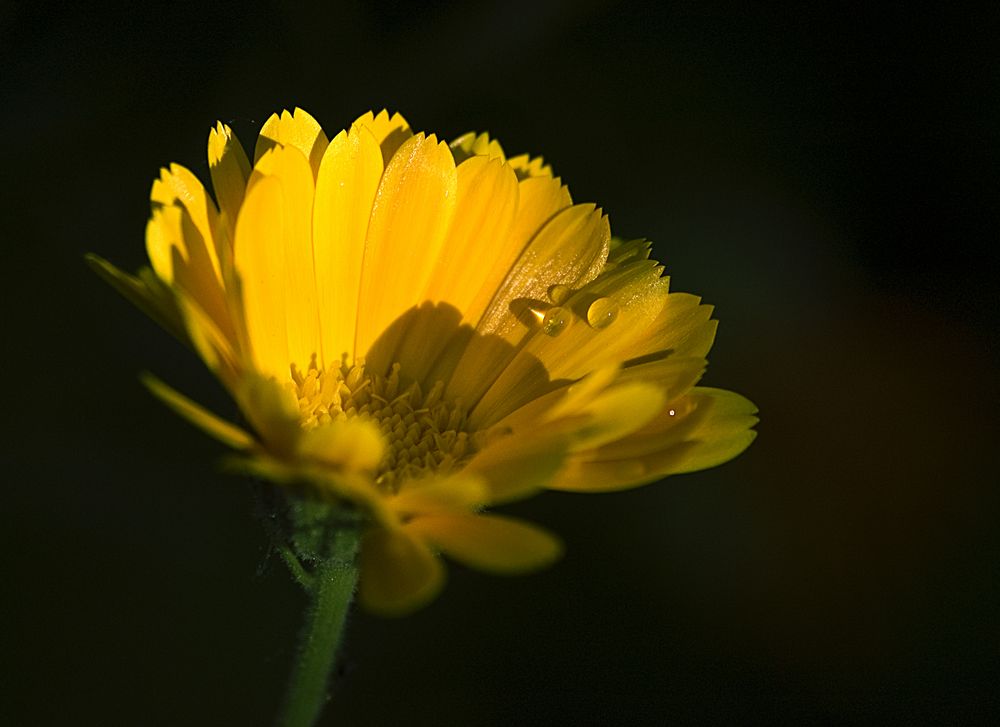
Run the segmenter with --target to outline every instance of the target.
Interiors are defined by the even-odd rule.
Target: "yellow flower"
[[[151,267],[132,277],[93,255],[89,260],[106,280],[196,351],[239,403],[247,428],[223,421],[154,378],[146,379],[151,390],[177,412],[240,453],[241,467],[284,484],[309,484],[313,492],[356,509],[366,522],[361,548],[361,602],[389,614],[417,607],[438,592],[444,576],[438,552],[471,566],[495,572],[518,572],[544,566],[559,556],[559,541],[533,525],[485,512],[484,508],[549,489],[595,492],[621,489],[722,463],[744,450],[754,438],[755,406],[736,393],[697,386],[716,328],[710,308],[688,293],[670,293],[660,265],[648,259],[649,243],[611,239],[607,218],[593,204],[573,204],[567,189],[539,158],[506,157],[497,141],[470,133],[449,144],[413,131],[400,114],[365,114],[330,141],[313,117],[298,109],[270,117],[259,133],[252,166],[230,129],[221,123],[209,134],[208,153],[214,199],[189,170],[173,164],[154,182],[146,242]]]

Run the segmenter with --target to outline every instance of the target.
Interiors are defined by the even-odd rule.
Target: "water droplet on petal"
[[[542,332],[553,337],[559,335],[566,327],[569,321],[569,315],[567,311],[559,306],[555,306],[547,311],[542,320]]]
[[[566,301],[572,293],[572,290],[569,286],[561,284],[556,284],[549,287],[548,292],[549,297],[554,304],[560,305]]]
[[[615,321],[619,312],[619,307],[617,303],[608,297],[601,297],[596,300],[588,307],[587,314],[587,320],[591,327],[599,330],[607,327]]]

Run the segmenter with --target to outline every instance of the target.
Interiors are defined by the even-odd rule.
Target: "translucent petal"
[[[191,247],[183,251],[186,257],[202,265],[202,255],[210,265],[210,269],[221,283],[222,277],[214,232],[217,226],[217,208],[202,184],[192,172],[180,165],[172,163],[168,169],[161,169],[160,178],[154,181],[150,194],[153,213],[162,208],[179,207],[186,211],[197,233],[186,241]]]
[[[365,128],[373,135],[380,146],[383,156],[383,163],[386,167],[390,160],[403,144],[414,136],[410,126],[404,117],[398,113],[390,114],[384,109],[377,114],[369,111],[356,119],[354,125]]]
[[[181,312],[188,337],[195,350],[209,368],[230,390],[234,390],[245,366],[240,351],[233,346],[231,339],[221,332],[211,317],[206,314],[196,302],[182,293],[177,299],[178,308]]]
[[[272,177],[261,179],[251,186],[242,207],[236,229],[234,256],[236,269],[242,283],[243,300],[248,336],[256,369],[272,375],[288,379],[290,362],[285,308],[286,288],[285,254],[280,243],[291,233],[286,233],[285,208],[280,180]]]
[[[240,381],[238,389],[235,394],[241,410],[254,429],[267,444],[270,451],[280,458],[291,457],[295,452],[302,433],[298,403],[295,397],[290,391],[273,379],[248,372]]]
[[[629,343],[621,349],[622,355],[630,359],[657,354],[661,355],[666,354],[682,357],[705,357],[712,346],[717,328],[717,321],[710,319],[714,308],[709,305],[703,305],[699,297],[685,293],[670,293],[666,298],[665,304],[643,338]]]
[[[403,516],[447,510],[468,510],[480,507],[490,501],[489,491],[481,478],[467,471],[465,471],[446,477],[436,477],[414,480],[404,480],[397,495],[391,499],[390,505],[394,511]]]
[[[561,303],[566,322],[558,335],[547,335],[543,326],[537,326],[478,404],[471,418],[477,425],[486,426],[549,390],[549,383],[534,373],[540,363],[551,379],[578,379],[596,368],[617,365],[628,358],[632,348],[647,338],[649,329],[665,304],[667,281],[659,277],[659,268],[652,262],[643,260],[606,272]],[[595,327],[588,319],[588,314],[598,304],[594,301],[603,302],[615,312],[614,322],[605,327]]]
[[[229,126],[220,122],[210,131],[208,143],[208,156],[209,168],[216,200],[220,211],[225,216],[230,242],[235,236],[235,225],[245,193],[246,185],[251,169],[246,155],[241,145]]]
[[[420,300],[436,265],[445,236],[453,215],[457,182],[453,159],[447,146],[434,138],[418,135],[407,141],[393,157],[383,175],[376,197],[366,239],[361,284],[355,351],[363,356],[390,323]]]
[[[480,335],[472,339],[458,364],[448,388],[448,395],[466,402],[477,402],[509,363],[510,357],[498,357],[496,347],[485,334],[495,336],[515,347],[532,331],[532,322],[525,318],[531,315],[532,302],[544,299],[550,287],[559,283],[575,288],[595,278],[607,258],[609,233],[607,219],[592,205],[578,205],[561,211],[547,223],[521,254],[500,286],[476,329]]]
[[[711,401],[708,416],[703,419],[699,427],[692,433],[691,441],[697,443],[673,472],[689,472],[716,466],[732,459],[746,449],[756,436],[757,432],[750,429],[758,422],[756,406],[746,398],[734,392],[706,387],[696,387],[690,392],[693,398]]]
[[[312,240],[312,212],[314,192],[313,179],[306,159],[296,147],[287,146],[275,148],[260,159],[253,172],[254,179],[263,177],[279,181],[282,228],[282,236],[270,240],[269,244],[278,248],[278,252],[283,255],[283,282],[285,289],[284,308],[289,362],[305,367],[319,351],[319,324]]]
[[[255,147],[254,166],[261,160],[265,153],[279,146],[289,146],[295,148],[308,160],[314,179],[318,172],[320,164],[328,143],[328,139],[317,121],[301,108],[296,108],[292,114],[285,110],[278,114],[272,114],[262,127]]]
[[[485,292],[492,295],[521,251],[521,246],[510,234],[515,219],[518,202],[518,183],[512,170],[500,160],[480,156],[468,159],[457,167],[457,193],[454,217],[440,250],[437,263],[427,289],[426,298],[433,301],[446,301],[464,313]],[[471,318],[466,314],[466,321],[475,324],[479,317]]]
[[[338,365],[343,354],[353,361],[362,263],[371,210],[383,170],[382,157],[377,141],[368,129],[353,125],[349,132],[343,131],[330,143],[322,160],[317,180],[313,216],[313,238],[317,293],[320,309],[321,345],[321,359],[324,366]]]
[[[187,295],[191,297],[230,341],[235,339],[235,331],[220,278],[216,276],[210,258],[210,248],[185,207],[173,205],[155,209],[147,223],[146,232],[147,251],[154,269],[161,279],[176,286]]]
[[[124,272],[106,260],[92,253],[88,253],[85,257],[85,261],[100,277],[140,310],[151,318],[180,340],[187,342],[187,335],[172,292],[148,268],[144,269],[148,275],[136,277]]]
[[[535,178],[540,177],[552,177],[553,173],[551,166],[546,165],[542,157],[535,157],[533,158],[526,154],[522,154],[510,159],[510,163],[517,173],[519,179]]]
[[[564,432],[538,425],[521,431],[495,434],[480,451],[476,453],[463,469],[464,473],[481,477],[488,487],[490,504],[499,504],[526,497],[546,487],[552,478],[560,469],[570,448],[570,438]]]
[[[529,523],[497,515],[482,515],[467,513],[438,513],[414,518],[404,528],[427,539],[448,556],[472,568],[503,574],[513,574],[531,571],[549,566],[563,554],[562,544],[550,533]]]
[[[299,440],[298,451],[300,455],[340,470],[355,471],[374,471],[383,460],[386,450],[386,444],[376,425],[369,421],[360,419],[350,419],[342,421],[334,421],[305,432]]]
[[[561,211],[569,208],[572,203],[568,190],[558,179],[546,178],[536,178],[519,181],[518,186],[516,214],[508,235],[508,240],[500,251],[480,261],[478,265],[490,270],[482,277],[486,282],[475,297],[463,310],[465,319],[473,325],[479,325],[484,313],[497,294],[497,290],[519,260],[526,247],[548,221]],[[491,332],[486,327],[483,332]]]
[[[719,465],[738,455],[752,442],[757,433],[750,428],[757,422],[755,406],[745,398],[732,392],[695,386],[689,394],[670,404],[657,418],[630,435],[605,446],[573,455],[551,485],[552,489],[580,491],[611,491],[637,486],[671,474],[698,470]]]
[[[423,542],[407,531],[400,529],[372,528],[364,534],[361,544],[361,574],[358,600],[369,610],[386,615],[400,615],[414,610],[430,601],[440,590],[444,582],[444,570],[440,561]]]
[[[251,435],[238,427],[221,419],[167,385],[151,374],[144,374],[141,378],[144,385],[158,398],[179,415],[209,435],[229,446],[242,451],[255,447],[255,441]]]
[[[474,156],[484,156],[490,159],[498,159],[505,162],[505,154],[499,142],[495,139],[491,139],[488,133],[477,134],[473,132],[469,132],[452,141],[449,145],[455,158],[456,163],[459,164]]]

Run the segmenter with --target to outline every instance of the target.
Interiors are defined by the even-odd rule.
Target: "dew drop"
[[[601,297],[594,301],[587,309],[587,319],[590,326],[596,329],[604,329],[613,323],[617,318],[619,311],[619,307],[617,303],[611,299],[606,297]]]
[[[548,291],[548,295],[551,301],[558,306],[564,303],[572,293],[572,290],[569,286],[561,284],[556,284],[549,287]]]
[[[543,333],[553,337],[558,336],[567,326],[569,319],[569,315],[567,311],[559,306],[555,306],[547,311],[543,317],[541,325]]]

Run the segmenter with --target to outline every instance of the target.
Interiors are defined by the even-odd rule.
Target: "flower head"
[[[213,196],[189,170],[173,164],[153,183],[146,242],[151,268],[130,276],[94,255],[89,260],[105,279],[195,350],[237,401],[247,426],[225,422],[156,379],[147,378],[148,387],[178,413],[236,450],[241,468],[350,507],[363,517],[361,600],[379,612],[403,612],[432,598],[443,581],[439,552],[473,567],[502,573],[543,567],[561,552],[557,539],[535,526],[484,510],[547,488],[591,492],[621,489],[724,462],[744,450],[754,438],[755,406],[732,392],[696,386],[717,328],[710,309],[690,294],[670,293],[660,265],[648,259],[648,242],[612,239],[607,218],[593,204],[574,204],[566,187],[539,158],[510,157],[487,135],[466,134],[449,144],[413,131],[400,114],[365,114],[330,141],[314,118],[298,109],[270,117],[261,130],[251,164],[229,127],[220,123],[209,135],[208,152]]]

